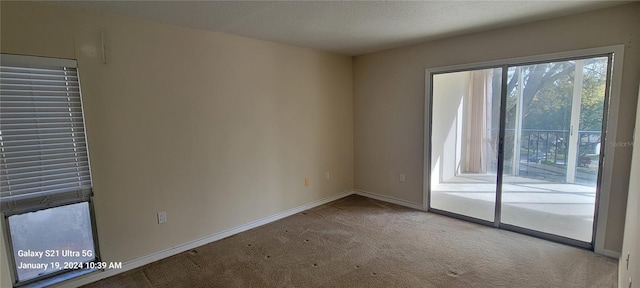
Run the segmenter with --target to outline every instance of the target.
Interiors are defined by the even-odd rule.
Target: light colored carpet
[[[97,287],[546,287],[615,287],[617,280],[617,261],[588,251],[519,234],[483,226],[353,195],[245,232],[150,264],[86,286]]]

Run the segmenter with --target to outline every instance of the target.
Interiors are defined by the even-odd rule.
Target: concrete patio
[[[558,183],[524,177],[506,176],[503,182],[502,223],[540,231],[586,242],[592,242],[592,231],[595,206],[595,185],[591,187],[583,185]],[[431,185],[431,207],[437,209],[464,215],[493,222],[496,192],[496,175],[486,174],[467,174],[454,177],[445,182]]]

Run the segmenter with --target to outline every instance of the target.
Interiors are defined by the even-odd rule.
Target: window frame
[[[602,124],[606,132],[606,137],[601,146],[602,155],[605,159],[599,177],[598,205],[595,210],[593,238],[591,249],[596,253],[615,258],[620,257],[619,253],[605,248],[605,239],[607,228],[607,224],[610,207],[610,189],[613,179],[613,160],[615,156],[615,149],[604,149],[604,145],[613,146],[617,133],[617,115],[622,84],[622,77],[625,49],[624,43],[615,45],[537,54],[532,54],[528,56],[498,59],[494,60],[436,67],[425,67],[424,119],[423,172],[423,210],[430,211],[430,193],[431,153],[430,149],[431,135],[431,100],[432,86],[431,79],[432,75],[476,69],[492,68],[513,65],[525,65],[567,59],[577,59],[609,54],[613,55],[609,88],[608,105],[605,109],[607,114],[607,122]]]
[[[13,287],[21,287],[35,285],[37,286],[42,285],[47,286],[62,282],[80,276],[100,270],[98,269],[80,269],[76,270],[64,269],[22,281],[19,280],[16,260],[14,256],[14,250],[9,221],[8,217],[39,211],[58,208],[64,206],[86,202],[88,206],[93,244],[94,259],[84,263],[101,262],[101,256],[99,246],[93,194],[93,179],[91,171],[91,164],[88,139],[86,131],[86,122],[79,69],[77,64],[77,60],[73,59],[45,57],[2,53],[0,56],[4,58],[9,57],[11,62],[17,62],[26,67],[29,65],[42,65],[51,66],[72,67],[76,70],[80,103],[80,108],[82,120],[82,126],[84,133],[84,144],[87,156],[87,165],[89,173],[90,188],[89,197],[74,199],[67,199],[57,202],[52,205],[43,205],[38,207],[32,206],[6,211],[0,211],[0,227],[4,237],[0,241],[4,241],[6,257],[9,263],[11,280]]]
[[[86,202],[88,205],[94,251],[93,252],[95,256],[93,260],[86,262],[100,262],[101,260],[96,227],[93,197],[90,197],[90,200],[81,200],[62,204],[41,209],[31,209],[27,211],[20,211],[16,213],[3,213],[2,222],[2,227],[5,239],[7,259],[11,268],[12,283],[14,287],[22,287],[37,283],[47,284],[45,286],[54,284],[96,271],[99,269],[84,269],[74,270],[64,269],[23,281],[19,281],[18,274],[14,254],[13,242],[11,236],[11,231],[8,218],[13,215],[17,215],[50,209],[54,209],[59,207]]]

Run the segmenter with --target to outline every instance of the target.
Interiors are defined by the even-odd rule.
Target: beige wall
[[[1,10],[1,52],[78,59],[82,88],[95,197],[96,218],[101,252],[105,261],[127,261],[197,239],[348,190],[353,189],[353,113],[352,62],[350,57],[228,35],[35,3],[3,2]],[[100,30],[105,34],[107,64],[101,63]],[[169,222],[158,226],[155,214],[166,210]],[[304,187],[304,177],[311,177],[311,187]],[[3,262],[3,284],[5,288],[6,267]],[[324,180],[325,172],[330,172],[330,180]]]
[[[468,102],[471,76],[471,72],[467,71],[452,73],[442,74],[434,76],[434,83],[433,96],[433,106],[439,108],[434,111],[433,120],[432,143],[436,143],[435,147],[432,151],[431,174],[431,179],[432,183],[440,183],[451,179],[460,172],[460,168],[462,149],[462,139],[464,116],[464,111]]]
[[[612,116],[618,118],[617,142],[631,141],[637,97],[637,86],[640,76],[640,2],[627,5],[576,15],[446,39],[355,57],[354,62],[354,122],[355,188],[397,198],[419,204],[423,203],[423,179],[425,79],[425,68],[431,68],[582,49],[620,44],[625,44],[622,90],[618,101],[612,98],[611,106],[619,111]],[[615,159],[606,159],[613,162],[612,181],[610,187],[602,187],[610,191],[610,203],[604,249],[620,252],[622,239],[630,164],[631,148],[615,148]],[[398,181],[398,173],[406,173],[406,181],[402,183]],[[616,124],[613,118],[610,124]]]
[[[619,109],[618,142],[630,142],[637,98],[637,84],[640,77],[640,3],[578,15],[425,43],[358,57],[352,60],[348,57],[239,37],[35,3],[2,2],[1,7],[1,52],[78,59],[82,85],[95,194],[96,216],[102,254],[105,261],[128,261],[353,188],[357,188],[422,204],[424,109],[424,73],[427,68],[619,44],[626,44],[622,93],[618,103],[611,103]],[[605,248],[620,252],[631,152],[629,148],[617,148],[615,156],[611,196],[611,203]],[[3,242],[0,254],[2,288],[9,283]],[[105,32],[107,64],[101,64],[100,30]],[[168,224],[156,225],[157,211],[168,212]],[[311,187],[303,187],[304,177],[311,177]],[[399,173],[406,174],[406,183],[398,182]],[[331,180],[324,181],[324,171],[331,172]]]
[[[619,288],[625,288],[630,287],[629,278],[631,278],[634,287],[640,287],[640,178],[637,177],[640,173],[640,102],[639,101],[636,116],[636,129],[634,139],[634,144],[632,160],[631,175],[635,176],[630,179],[627,211],[625,225],[625,229],[622,253],[622,256],[619,261]],[[629,265],[627,269],[627,255],[629,255]]]

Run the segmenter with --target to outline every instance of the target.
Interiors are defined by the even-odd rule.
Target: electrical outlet
[[[329,172],[326,172],[325,175],[325,180],[330,180],[330,176]]]
[[[306,177],[305,180],[305,186],[310,186],[310,178]]]
[[[158,216],[157,214],[158,220],[158,224],[161,224],[167,222],[167,219],[166,212],[158,212]]]
[[[405,182],[405,177],[406,179],[405,174],[400,174],[399,177],[399,181],[401,182]]]

